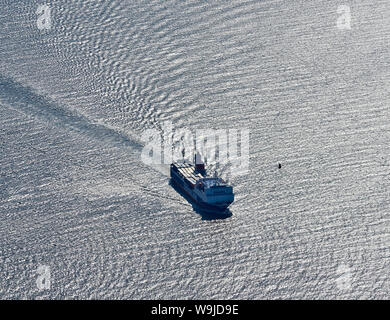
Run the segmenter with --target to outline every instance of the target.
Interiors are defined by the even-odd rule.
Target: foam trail
[[[0,75],[0,99],[13,107],[13,109],[22,113],[39,121],[44,122],[51,126],[55,126],[77,132],[95,139],[107,144],[118,147],[126,147],[130,148],[134,151],[141,152],[143,145],[126,134],[118,132],[116,129],[111,128],[104,124],[98,123],[94,123],[85,116],[73,110],[71,111],[49,100],[49,99],[34,92],[32,88],[26,87],[10,78]]]
[[[0,100],[5,101],[10,109],[46,123],[51,126],[54,126],[80,133],[93,138],[111,146],[121,148],[125,147],[129,148],[133,151],[138,152],[142,151],[143,145],[123,134],[103,124],[95,123],[91,122],[88,118],[74,111],[68,110],[50,101],[46,98],[36,93],[30,88],[22,85],[9,78],[0,75]],[[126,174],[139,188],[143,193],[147,193],[152,196],[174,200],[186,205],[183,201],[163,195],[141,184],[139,180],[129,173]],[[29,146],[39,152],[44,153],[44,151],[33,146]],[[158,168],[151,167],[157,170],[161,172]]]

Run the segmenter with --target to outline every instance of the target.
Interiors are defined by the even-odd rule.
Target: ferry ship
[[[219,213],[223,213],[234,200],[233,186],[228,185],[221,177],[208,177],[204,164],[201,160],[199,153],[197,153],[194,158],[194,165],[185,161],[179,162],[175,162],[170,165],[170,171],[171,181],[189,196],[199,207]]]

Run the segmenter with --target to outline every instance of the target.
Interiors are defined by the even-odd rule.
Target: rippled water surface
[[[352,16],[351,31],[337,28],[339,1],[306,1],[183,1],[51,0],[51,30],[40,30],[37,26],[37,9],[41,1],[0,1],[0,298],[107,299],[262,299],[293,298],[302,299],[389,298],[390,290],[390,174],[390,93],[390,1],[349,1]],[[250,169],[247,174],[229,177],[236,194],[231,217],[219,220],[200,214],[168,184],[168,176],[161,170],[148,166],[141,161],[142,135],[147,129],[160,129],[165,121],[171,121],[176,129],[250,129]],[[36,283],[40,264],[50,267],[50,289],[39,290]],[[228,176],[228,166],[220,174]]]

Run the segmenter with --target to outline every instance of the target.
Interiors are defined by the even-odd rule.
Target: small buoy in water
[[[279,162],[278,167],[280,170],[282,166]]]

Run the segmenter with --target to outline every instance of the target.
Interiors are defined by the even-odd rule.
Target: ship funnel
[[[195,169],[200,172],[205,171],[205,166],[201,158],[201,156],[198,151],[195,155],[194,160],[195,165]]]

